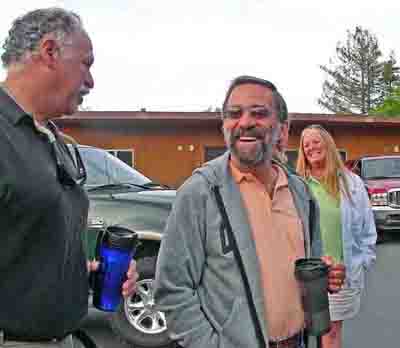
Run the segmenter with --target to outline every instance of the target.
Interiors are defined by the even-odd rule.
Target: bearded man
[[[299,286],[294,275],[294,264],[297,258],[321,256],[318,208],[302,180],[272,160],[274,150],[282,132],[287,126],[287,115],[286,104],[274,85],[266,80],[249,76],[240,76],[231,83],[224,101],[222,111],[223,132],[228,150],[224,155],[209,162],[195,171],[180,189],[168,221],[157,264],[155,297],[160,309],[165,312],[170,335],[180,346],[195,348],[208,347],[212,348],[263,347],[299,348],[304,346],[304,335],[305,323]],[[345,272],[342,265],[331,265],[329,277],[329,291],[338,291],[343,283]]]

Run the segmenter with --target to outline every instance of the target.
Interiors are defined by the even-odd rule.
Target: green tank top
[[[343,262],[343,244],[341,222],[341,216],[340,201],[333,197],[317,179],[310,177],[307,181],[310,188],[315,197],[318,202],[320,210],[320,223],[321,235],[323,250],[323,254],[334,258],[335,262]]]

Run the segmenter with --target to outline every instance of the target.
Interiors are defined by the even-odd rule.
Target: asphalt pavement
[[[114,334],[111,329],[107,319],[108,313],[98,310],[90,306],[88,316],[85,320],[83,327],[87,332],[95,341],[99,348],[133,348],[132,346],[124,343],[119,340]]]
[[[361,310],[358,316],[354,319],[345,322],[344,331],[344,343],[343,348],[360,348],[399,347],[398,338],[400,334],[399,322],[400,308],[400,231],[396,234],[392,234],[390,239],[386,242],[377,246],[377,262],[374,268],[367,276],[366,287],[361,306]],[[133,348],[132,346],[122,343],[115,337],[110,328],[107,319],[107,314],[92,308],[89,310],[89,316],[85,322],[85,326],[88,330],[89,334],[93,336],[100,348]]]
[[[367,284],[361,306],[361,310],[357,318],[345,322],[344,333],[344,344],[343,348],[356,348],[399,347],[399,338],[400,294],[400,231],[387,234],[389,238],[385,243],[377,245],[377,262],[374,268],[367,277]]]

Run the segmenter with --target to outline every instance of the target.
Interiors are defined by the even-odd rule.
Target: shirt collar
[[[230,160],[230,165],[231,171],[233,178],[238,185],[244,181],[252,182],[259,181],[252,173],[246,172],[242,172],[239,168],[235,166],[232,160]],[[277,179],[275,186],[275,190],[281,187],[289,186],[288,185],[288,181],[287,176],[285,172],[279,165],[273,164],[271,165],[274,167],[278,174]]]
[[[23,118],[28,117],[33,121],[33,117],[22,109],[18,104],[6,91],[4,87],[0,86],[0,106],[1,112],[13,125],[17,125]]]
[[[0,107],[3,113],[9,120],[13,125],[17,125],[24,117],[32,121],[35,129],[41,133],[47,136],[50,142],[54,142],[55,138],[54,134],[48,129],[37,122],[32,115],[24,111],[22,107],[18,103],[7,91],[4,87],[0,85]]]
[[[233,178],[238,185],[244,181],[248,181],[250,182],[254,181],[258,181],[256,177],[251,173],[247,172],[243,172],[236,166],[232,160],[230,160],[229,163],[231,171]]]

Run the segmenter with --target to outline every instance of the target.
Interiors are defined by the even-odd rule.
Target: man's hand
[[[328,291],[331,293],[336,293],[340,291],[344,283],[345,277],[345,267],[343,264],[339,264],[339,263],[334,264],[333,259],[332,257],[328,256],[322,256],[321,258],[325,263],[325,264],[329,266],[328,281]]]
[[[90,272],[94,272],[97,271],[97,270],[99,266],[99,262],[94,260],[90,261],[91,260],[87,260],[87,271],[90,275]]]
[[[127,280],[123,283],[122,288],[122,295],[126,298],[132,296],[136,291],[136,283],[139,276],[136,269],[136,262],[132,260],[130,263],[129,268],[127,272]],[[99,262],[97,261],[87,261],[87,266],[88,272],[96,272],[99,266]]]

